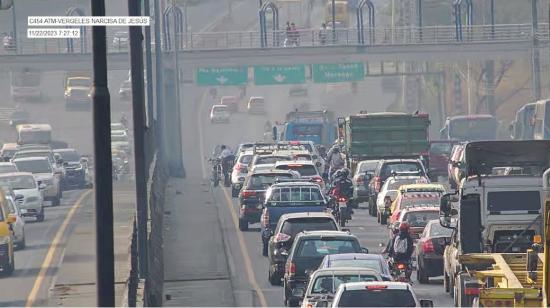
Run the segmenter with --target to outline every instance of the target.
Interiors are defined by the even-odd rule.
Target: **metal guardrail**
[[[304,47],[349,46],[425,45],[442,44],[457,44],[529,41],[536,39],[540,41],[550,41],[550,34],[548,24],[541,23],[537,32],[533,31],[532,24],[514,24],[462,26],[462,39],[457,39],[456,27],[451,26],[404,27],[398,28],[364,28],[363,33],[364,41],[360,41],[358,30],[353,28],[332,30],[309,29],[301,30],[289,35],[283,30],[267,32],[267,48]],[[262,48],[260,31],[242,31],[240,32],[208,32],[179,34],[179,40],[182,50],[200,50]],[[32,54],[45,54],[90,53],[92,45],[91,40],[91,35],[87,35],[85,43],[77,39],[73,39],[73,51],[69,52],[67,39],[19,39],[17,50],[0,49],[0,54],[15,54],[19,55]],[[127,40],[115,39],[115,34],[108,34],[107,41],[108,52],[127,52],[129,44]]]

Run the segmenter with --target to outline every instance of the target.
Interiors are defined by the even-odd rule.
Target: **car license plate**
[[[347,203],[345,202],[338,202],[338,205],[341,209],[343,207],[347,207]]]

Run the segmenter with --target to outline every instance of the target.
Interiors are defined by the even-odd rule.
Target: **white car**
[[[415,184],[428,183],[428,180],[426,178],[419,176],[390,176],[384,183],[377,197],[376,203],[377,213],[377,221],[382,224],[386,224],[386,221],[388,217],[391,204],[394,201],[398,194],[398,190],[401,185]],[[391,200],[388,204],[386,200],[385,200],[387,195]]]
[[[7,173],[18,172],[17,167],[11,162],[0,162],[0,174]]]
[[[248,173],[248,167],[254,156],[252,150],[248,150],[239,153],[231,173],[232,193],[232,197],[236,198],[238,195],[246,176]]]
[[[44,184],[44,200],[52,202],[52,206],[56,206],[60,205],[61,197],[62,196],[60,182],[60,178],[54,171],[46,157],[30,157],[28,158],[24,158],[14,159],[13,161],[17,166],[18,170],[25,172],[29,172],[33,174],[39,184]]]
[[[262,97],[256,96],[252,96],[254,97],[250,97],[250,98],[247,105],[247,112],[250,114],[257,114],[262,115],[266,113],[265,103],[265,99]]]
[[[38,184],[32,173],[24,172],[19,172],[0,175],[0,185],[9,187],[13,190],[15,205],[17,206],[22,217],[32,217],[39,221],[43,221],[44,217],[43,198],[43,191],[46,187],[46,184]]]
[[[376,282],[359,282],[345,283],[340,285],[332,303],[332,307],[433,307],[433,302],[430,300],[418,300],[410,284],[402,282],[396,282],[378,281]]]
[[[380,273],[372,269],[365,268],[345,267],[333,268],[319,269],[312,273],[309,279],[302,303],[301,307],[304,308],[315,307],[318,302],[325,302],[330,305],[330,299],[336,292],[340,284],[344,283],[374,281],[383,281]]]
[[[14,242],[18,250],[19,249],[24,249],[26,245],[25,232],[25,222],[22,217],[21,212],[14,199],[15,196],[6,192],[6,200],[9,210],[9,214],[14,215],[16,218],[15,224],[14,222],[13,227]]]
[[[116,130],[118,131],[111,131],[111,147],[125,152],[125,153],[130,154],[131,152],[131,146],[129,138],[126,132],[124,131],[120,131]]]
[[[229,118],[230,114],[227,106],[225,105],[213,105],[210,112],[210,119],[211,123],[229,123]]]
[[[353,198],[359,203],[368,201],[370,195],[368,188],[368,181],[371,179],[378,164],[378,160],[365,160],[359,162],[356,167],[352,180],[353,186]]]
[[[290,160],[292,161],[279,161],[275,163],[274,169],[281,170],[293,170],[299,173],[301,178],[310,179],[319,185],[323,190],[325,186],[324,182],[315,165],[312,161]]]

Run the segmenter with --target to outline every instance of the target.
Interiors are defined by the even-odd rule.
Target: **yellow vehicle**
[[[445,193],[445,188],[443,185],[434,183],[430,184],[426,183],[427,184],[412,184],[404,185],[400,186],[398,190],[398,194],[395,199],[392,203],[391,208],[391,214],[393,214],[400,209],[400,205],[402,201],[403,195],[408,194],[418,194],[420,195],[428,193],[428,194],[432,193],[436,193],[438,195],[437,198],[441,195]],[[418,199],[426,199],[421,196],[418,196]]]
[[[335,16],[336,28],[347,28],[349,24],[348,7],[348,0],[335,0]],[[325,22],[328,28],[332,28],[332,0],[327,0],[325,8]]]
[[[8,276],[12,274],[14,270],[15,263],[14,256],[14,246],[13,233],[12,229],[11,224],[15,223],[17,218],[13,214],[9,214],[9,209],[8,209],[4,193],[0,189],[0,267],[2,270],[0,274],[4,276]]]
[[[46,144],[46,145],[51,143],[51,139],[52,127],[48,124],[22,124],[16,126],[17,136],[17,142],[19,145],[32,144]]]

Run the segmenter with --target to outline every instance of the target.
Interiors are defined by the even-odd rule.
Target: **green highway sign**
[[[201,68],[197,69],[196,74],[196,82],[198,86],[237,86],[246,85],[248,81],[248,67],[220,67],[218,68]]]
[[[272,85],[295,84],[301,84],[305,83],[305,65],[258,65],[254,67],[254,80],[256,85]]]
[[[312,64],[312,78],[315,83],[328,83],[345,82],[360,81],[364,79],[364,67],[363,63],[344,63],[340,64]]]

